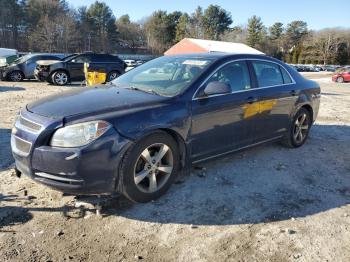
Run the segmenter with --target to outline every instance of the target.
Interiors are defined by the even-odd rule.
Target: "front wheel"
[[[109,73],[107,77],[107,82],[111,82],[112,81],[118,77],[119,77],[120,74],[116,71],[113,71]]]
[[[296,148],[302,146],[305,142],[308,137],[312,122],[310,113],[307,109],[303,108],[301,108],[296,114],[293,119],[292,123],[288,132],[283,142],[287,146],[292,148]]]
[[[64,71],[59,71],[55,72],[52,76],[52,80],[53,84],[57,85],[62,86],[67,84],[69,80],[69,78],[68,74]]]
[[[174,181],[179,165],[179,152],[177,144],[172,137],[162,132],[157,132],[146,137],[138,142],[127,152],[121,165],[121,174],[119,183],[120,183],[122,193],[131,200],[137,202],[147,202],[156,199],[165,193]]]

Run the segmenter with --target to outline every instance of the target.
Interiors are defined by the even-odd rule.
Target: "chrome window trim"
[[[204,98],[217,97],[217,96],[230,95],[232,94],[245,92],[255,90],[270,88],[278,86],[283,86],[296,84],[296,82],[288,70],[282,65],[274,61],[271,61],[266,59],[256,58],[258,59],[250,58],[243,59],[245,58],[241,59],[237,59],[229,61],[221,65],[203,81],[196,91],[192,97],[192,100],[200,100]],[[240,61],[259,61],[276,64],[284,69],[292,80],[292,83],[277,85],[262,87],[251,88],[246,90],[232,91],[231,93],[219,94],[209,96],[205,97],[196,97],[196,96],[198,92],[209,79],[219,70],[223,67],[231,63],[237,62]]]
[[[20,119],[15,123],[15,127],[25,131],[29,132],[33,134],[38,134],[44,129],[43,125],[40,124],[35,122],[34,121],[22,116],[23,115],[19,114],[19,117],[24,119],[29,122],[34,124],[40,126],[40,129],[38,130],[34,130],[25,126],[22,123],[21,125]]]

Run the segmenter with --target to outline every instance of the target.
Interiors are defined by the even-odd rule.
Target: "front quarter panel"
[[[177,99],[172,99],[172,100],[163,104],[158,107],[157,106],[116,117],[113,121],[113,123],[118,132],[129,139],[136,140],[158,129],[169,129],[174,131],[180,135],[184,141],[187,141],[190,127],[190,111],[189,104],[181,101],[173,101]]]

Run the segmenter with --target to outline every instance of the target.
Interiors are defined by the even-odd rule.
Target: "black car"
[[[94,88],[81,88],[37,101],[26,106],[19,114],[12,131],[11,144],[18,175],[24,173],[36,181],[62,191],[77,194],[98,194],[118,192],[137,202],[145,202],[157,198],[168,189],[180,171],[190,167],[191,163],[195,163],[266,142],[281,141],[289,147],[296,148],[302,146],[308,137],[309,131],[318,114],[320,99],[320,88],[317,83],[304,78],[296,71],[280,61],[263,55],[197,54],[177,56],[164,56],[141,65],[119,77],[109,84]]]
[[[19,58],[9,65],[5,67],[1,68],[1,79],[4,80],[17,81],[21,81],[24,79],[34,79],[34,71],[36,67],[36,63],[41,60],[44,60],[45,62],[49,61],[51,62],[60,60],[60,58],[54,55],[44,54],[29,54]]]
[[[82,53],[84,54],[77,54],[71,55],[67,57],[61,61],[49,62],[41,61],[37,66],[34,73],[37,80],[42,81],[46,81],[58,85],[64,85],[70,82],[75,81],[81,81],[85,79],[84,70],[84,63],[87,63],[96,68],[98,68],[98,70],[107,74],[107,82],[111,81],[120,75],[123,74],[126,66],[124,62],[116,56],[108,54]]]

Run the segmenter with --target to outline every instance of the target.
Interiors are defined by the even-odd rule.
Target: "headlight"
[[[78,147],[86,145],[95,140],[104,134],[111,126],[108,122],[104,121],[92,121],[88,122],[70,125],[59,129],[55,132],[52,138],[51,137],[50,145],[54,147]]]

